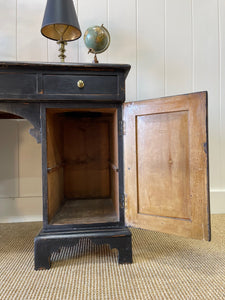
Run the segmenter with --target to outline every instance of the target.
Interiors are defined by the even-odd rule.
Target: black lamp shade
[[[42,25],[41,30],[42,35],[50,39],[58,41],[71,41],[80,38],[81,32],[73,2],[73,0],[47,0],[47,3],[44,16]]]

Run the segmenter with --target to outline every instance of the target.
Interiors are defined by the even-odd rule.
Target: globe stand
[[[99,63],[98,58],[97,60],[97,55],[95,53],[93,63]]]
[[[90,48],[88,52],[88,55],[90,53],[94,54],[94,59],[92,63],[99,63],[98,58],[97,60],[97,55],[96,54],[92,48]]]

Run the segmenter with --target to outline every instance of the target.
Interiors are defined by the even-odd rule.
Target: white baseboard
[[[33,196],[29,197],[25,197],[13,198],[14,197],[8,198],[0,198],[0,223],[23,222],[29,222],[42,221],[42,197],[40,196]]]
[[[0,223],[28,222],[42,221],[42,197],[26,197],[24,198],[0,198],[0,208],[1,206],[0,215]],[[210,200],[211,214],[225,214],[225,190],[210,190]]]
[[[210,201],[211,213],[214,214],[225,214],[225,190],[211,190],[210,193]]]
[[[24,216],[11,216],[3,218],[0,219],[0,223],[12,223],[29,222],[37,222],[42,221],[42,215],[28,215]]]

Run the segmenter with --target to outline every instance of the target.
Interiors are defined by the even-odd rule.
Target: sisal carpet
[[[53,262],[51,270],[43,271],[34,271],[33,260],[33,240],[41,227],[41,223],[24,223],[0,224],[0,300],[17,299],[23,300],[28,299],[76,299],[80,300],[93,299],[99,300],[114,299],[118,300],[127,299],[131,300],[138,299],[225,299],[225,215],[212,215],[212,242],[196,241],[138,229],[132,229],[133,237],[133,255],[134,263],[130,265],[117,265],[117,250],[110,250],[107,245],[99,246],[90,244],[88,240],[83,241],[75,247],[64,249],[59,253],[52,255]]]

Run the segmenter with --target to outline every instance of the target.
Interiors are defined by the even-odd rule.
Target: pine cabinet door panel
[[[124,115],[126,124],[125,145],[125,191],[127,199],[126,216],[127,224],[137,227],[201,239],[210,240],[209,218],[208,171],[207,136],[207,96],[205,92],[191,94],[125,104]]]

